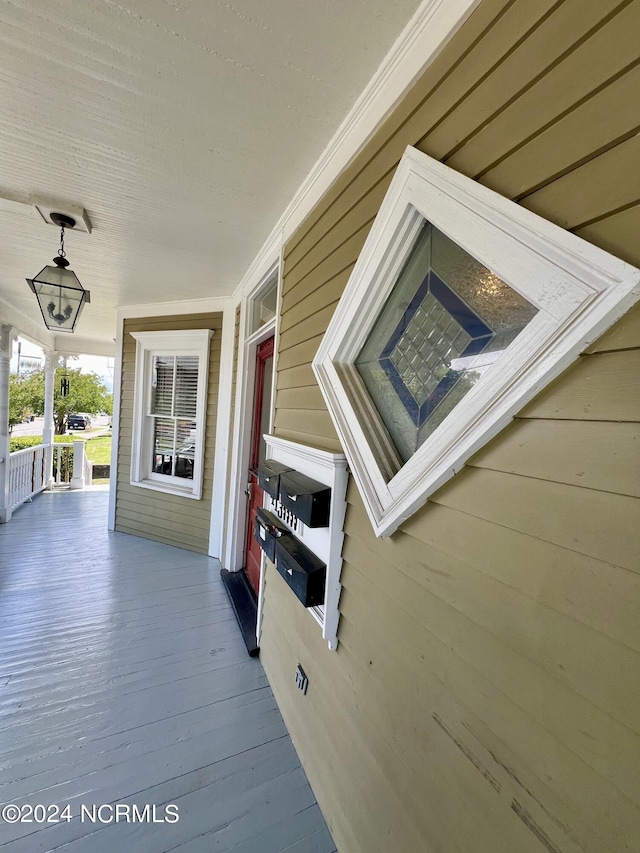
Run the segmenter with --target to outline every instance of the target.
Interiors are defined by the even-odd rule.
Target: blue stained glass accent
[[[429,290],[434,296],[465,330],[472,339],[493,335],[493,332],[468,304],[461,299],[450,287],[443,282],[435,272],[431,271],[427,277],[429,281]]]
[[[462,375],[450,365],[454,359],[476,355],[484,350],[496,334],[432,269],[423,280],[379,356],[378,362],[388,377],[396,393],[416,427],[420,428]]]

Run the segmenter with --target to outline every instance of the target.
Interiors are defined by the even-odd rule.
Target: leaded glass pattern
[[[406,461],[452,411],[491,365],[537,313],[537,308],[429,223],[425,223],[410,255],[356,361],[356,367],[401,457]]]
[[[454,353],[459,356],[466,348],[471,339],[464,329],[431,294],[427,294],[423,301],[414,313],[388,357],[397,374],[418,405],[423,405],[436,388],[444,376],[443,362],[449,353]]]

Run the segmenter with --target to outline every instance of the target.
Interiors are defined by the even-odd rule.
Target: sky
[[[77,360],[69,360],[69,367],[74,369],[78,368],[84,373],[94,372],[99,375],[104,383],[111,392],[113,387],[114,359],[102,356],[81,355]],[[12,370],[16,369],[18,350],[18,342],[20,345],[20,352],[21,356],[33,356],[41,358],[44,366],[44,353],[38,346],[22,338],[18,338],[13,347],[13,352],[11,368]]]

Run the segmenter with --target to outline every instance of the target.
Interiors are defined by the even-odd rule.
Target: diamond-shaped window
[[[406,462],[471,389],[486,369],[526,326],[538,311],[534,306],[429,223],[425,222],[405,265],[355,361],[355,365],[401,459]]]
[[[640,271],[546,221],[413,149],[407,149],[312,365],[376,534],[388,535],[464,465],[466,460],[504,427],[527,401],[560,373],[640,297]]]

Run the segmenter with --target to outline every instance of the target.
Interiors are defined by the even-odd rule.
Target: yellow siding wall
[[[267,571],[261,656],[288,727],[341,853],[544,853],[611,853],[640,850],[640,455],[640,308],[635,308],[532,403],[390,539],[375,539],[353,481],[349,485],[338,652],[328,652],[317,625],[270,566]],[[640,3],[605,0],[484,0],[377,134],[336,183],[286,247],[275,427],[277,435],[332,450],[340,449],[310,365],[405,146],[412,145],[632,263],[640,265],[639,72]],[[296,689],[293,675],[299,661],[310,678],[306,697]]]
[[[126,320],[124,329],[118,460],[115,530],[130,533],[203,553],[208,551],[219,380],[222,313],[154,317]],[[133,410],[136,342],[130,333],[139,331],[182,330],[206,328],[215,330],[210,345],[209,379],[207,401],[203,494],[199,501],[130,485],[131,449]]]

